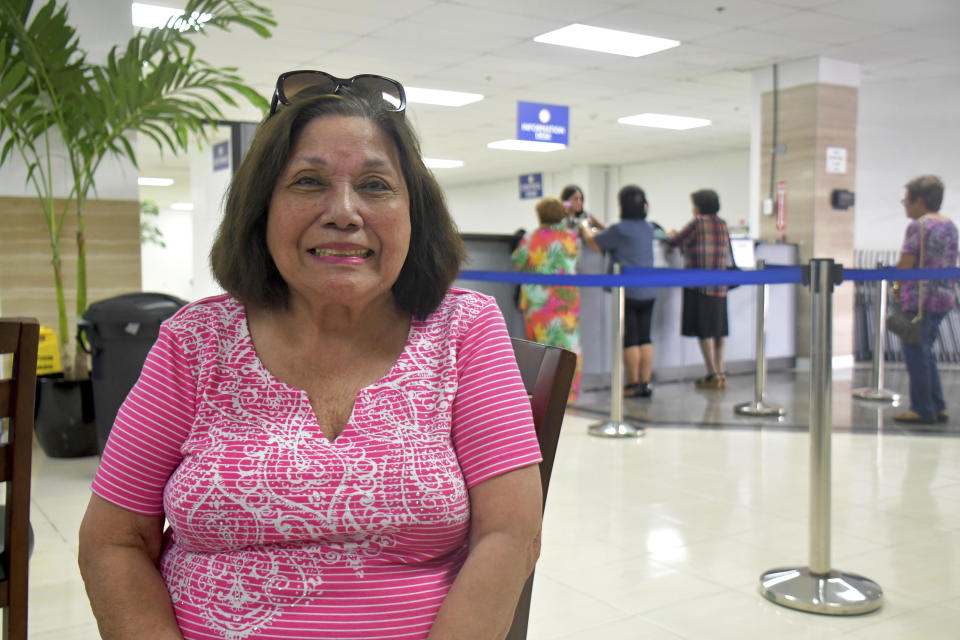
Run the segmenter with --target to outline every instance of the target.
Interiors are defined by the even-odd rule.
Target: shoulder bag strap
[[[920,226],[920,245],[919,260],[916,268],[924,269],[924,256],[925,234],[925,221],[921,221]],[[918,290],[918,311],[913,321],[918,322],[922,319],[923,313],[923,295],[924,289],[922,280],[917,280]]]

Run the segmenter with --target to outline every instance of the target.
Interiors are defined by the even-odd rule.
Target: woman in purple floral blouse
[[[909,376],[910,396],[910,410],[894,416],[895,421],[920,424],[947,423],[948,417],[933,347],[938,335],[940,322],[955,305],[955,280],[935,280],[931,281],[905,281],[894,285],[893,291],[903,310],[912,313],[922,310],[922,335],[919,344],[902,343]],[[902,201],[907,217],[911,219],[906,231],[897,268],[948,268],[956,266],[958,254],[958,229],[950,219],[939,214],[945,186],[937,176],[925,175],[914,179],[906,184],[906,194]]]

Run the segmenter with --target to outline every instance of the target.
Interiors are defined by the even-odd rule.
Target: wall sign
[[[826,147],[826,173],[833,174],[843,174],[847,173],[847,152],[846,148],[840,147]]]
[[[523,174],[519,176],[519,193],[521,199],[541,198],[543,193],[543,186],[542,173],[534,173],[532,174]]]
[[[569,107],[564,106],[525,102],[519,101],[517,115],[517,139],[522,140],[557,143],[567,145],[569,130]]]
[[[213,144],[213,171],[218,171],[230,168],[230,164],[229,141],[224,141]]]

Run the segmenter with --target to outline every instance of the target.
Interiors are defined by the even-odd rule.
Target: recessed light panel
[[[676,40],[580,24],[573,24],[535,37],[536,42],[558,45],[633,57],[640,57],[678,46],[680,42]]]
[[[171,18],[180,16],[184,13],[182,9],[142,3],[132,3],[132,23],[134,27],[149,28],[158,28],[165,27]],[[213,17],[208,13],[199,14],[195,12],[191,17],[194,22],[201,25]],[[180,30],[182,31],[187,28],[186,24],[180,22]]]
[[[675,130],[684,130],[712,125],[712,121],[708,119],[664,114],[648,113],[618,118],[617,122],[623,124]]]
[[[138,186],[146,186],[165,187],[174,185],[174,180],[169,178],[143,177],[138,177]]]
[[[415,103],[454,107],[458,107],[473,103],[482,100],[484,96],[481,94],[453,91],[412,87],[405,87],[406,98],[409,103]]]
[[[423,160],[426,167],[433,169],[441,169],[458,168],[463,166],[465,162],[458,160],[444,159],[430,158],[424,157]]]
[[[488,143],[487,147],[493,149],[517,151],[548,152],[557,151],[566,148],[565,144],[524,140],[508,139]]]

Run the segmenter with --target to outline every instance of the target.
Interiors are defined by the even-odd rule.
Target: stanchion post
[[[843,268],[828,259],[813,259],[809,266],[809,284],[811,291],[810,422],[810,567],[772,569],[760,577],[760,593],[781,606],[809,612],[834,615],[857,615],[873,611],[881,606],[883,595],[879,584],[860,575],[832,570],[830,564],[831,437],[832,287],[841,280]]]
[[[769,293],[769,285],[764,283],[757,286],[756,317],[756,359],[755,392],[754,401],[740,404],[734,407],[735,413],[743,415],[769,417],[781,417],[787,412],[781,407],[765,402],[766,363],[765,350],[767,312]],[[765,268],[765,261],[759,260],[756,269],[761,270]]]
[[[858,389],[853,392],[854,397],[866,400],[885,402],[895,402],[899,401],[899,395],[891,391],[884,389],[884,339],[886,331],[886,314],[888,285],[886,280],[879,280],[878,285],[878,297],[874,312],[874,324],[875,330],[873,352],[873,364],[871,380],[871,387]],[[884,267],[883,262],[877,262],[877,269]]]
[[[593,424],[588,427],[588,433],[593,436],[618,438],[644,436],[645,432],[644,428],[628,424],[623,422],[623,391],[622,360],[624,312],[624,286],[613,287],[612,295],[611,332],[611,398],[610,402],[611,412],[609,420],[605,422]],[[621,269],[619,264],[613,263],[613,275],[620,275]]]

